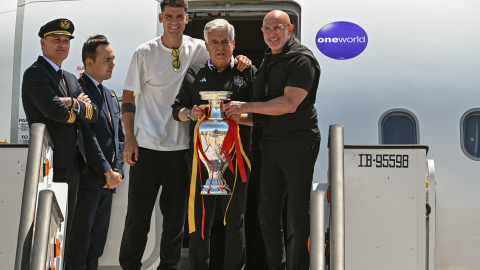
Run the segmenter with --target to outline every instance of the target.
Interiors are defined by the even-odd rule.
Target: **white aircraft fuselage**
[[[387,133],[382,131],[385,119],[391,115],[405,116],[413,122],[413,143],[429,146],[428,158],[435,160],[436,176],[436,269],[480,269],[480,229],[480,199],[479,158],[464,148],[466,141],[475,142],[479,139],[478,132],[472,136],[465,136],[465,123],[468,118],[480,115],[480,54],[478,50],[480,17],[480,2],[471,0],[461,2],[449,0],[430,1],[370,0],[361,1],[343,0],[336,1],[299,0],[295,1],[189,1],[190,20],[185,33],[201,39],[203,34],[191,26],[219,17],[225,18],[234,24],[237,33],[235,54],[245,54],[259,66],[266,46],[261,34],[262,19],[269,10],[278,9],[286,11],[292,19],[296,35],[314,54],[321,66],[321,76],[317,94],[316,106],[322,139],[319,157],[316,164],[314,182],[327,183],[328,156],[327,141],[329,124],[344,125],[345,145],[369,145],[382,144]],[[41,25],[56,18],[66,17],[75,23],[75,31],[68,57],[61,67],[79,76],[84,70],[81,58],[81,47],[87,38],[95,34],[103,34],[107,36],[115,53],[115,67],[112,78],[104,83],[121,95],[131,57],[137,46],[163,33],[163,26],[158,22],[159,2],[152,0],[50,1],[28,0],[2,0],[0,11],[1,36],[0,49],[0,140],[22,143],[28,141],[28,127],[21,103],[21,81],[24,71],[41,55],[40,40],[37,34]],[[123,184],[115,195],[109,239],[100,265],[118,265],[118,252],[126,209],[128,185]],[[159,229],[151,232],[144,259],[155,267],[158,253],[155,243],[159,238],[161,217],[157,208],[152,224]],[[340,27],[339,22],[347,22],[354,29],[351,36],[341,36],[346,32],[329,30],[325,26]],[[396,130],[400,134],[409,133],[405,130]]]

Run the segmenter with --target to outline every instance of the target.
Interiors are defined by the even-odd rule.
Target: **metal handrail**
[[[342,125],[331,125],[329,128],[329,180],[331,189],[330,190],[330,206],[331,210],[330,223],[330,269],[333,270],[345,270],[345,224],[344,201],[344,130]]]
[[[24,270],[29,269],[33,237],[33,227],[35,215],[36,200],[37,200],[38,185],[42,163],[42,157],[45,153],[46,146],[50,145],[53,149],[53,144],[44,124],[37,123],[31,126],[30,135],[30,139],[27,159],[26,170],[23,193],[19,228],[17,242],[17,246],[15,262],[15,270]]]
[[[310,270],[325,270],[325,203],[325,192],[321,190],[312,190],[310,194],[310,207],[311,211],[310,220]]]
[[[54,217],[54,221],[58,224],[64,220],[63,216],[57,202],[54,192],[51,190],[43,190],[39,192],[39,194],[35,232],[32,252],[31,265],[31,270],[44,270],[47,260],[47,255],[49,250],[50,230],[52,218],[52,213]]]
[[[427,235],[426,252],[427,256],[426,261],[426,270],[435,270],[436,241],[435,237],[436,233],[436,190],[435,167],[435,163],[433,159],[427,159],[428,179],[428,194],[427,201],[430,206],[431,212],[427,218]]]

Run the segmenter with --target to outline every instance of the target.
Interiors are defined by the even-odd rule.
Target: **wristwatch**
[[[191,110],[190,110],[186,113],[186,117],[191,120],[193,121],[193,119],[191,119],[189,115],[190,115]]]

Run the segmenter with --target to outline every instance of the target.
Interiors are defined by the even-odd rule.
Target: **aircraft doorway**
[[[190,20],[186,27],[184,33],[189,36],[204,40],[203,31],[205,24],[214,19],[221,18],[225,19],[235,27],[235,38],[236,42],[235,46],[234,55],[244,55],[251,59],[253,64],[258,68],[262,61],[264,53],[267,47],[264,41],[262,33],[260,29],[262,26],[264,16],[270,11],[274,9],[278,9],[278,5],[274,4],[270,4],[262,11],[249,12],[232,10],[228,11],[197,11],[194,2],[189,3],[189,14]],[[294,31],[295,36],[300,39],[299,32],[300,27],[298,23],[299,19],[296,11],[283,10],[289,14],[292,22],[295,26]],[[248,8],[252,9],[250,3]],[[240,9],[240,5],[235,7]]]
[[[244,55],[251,59],[253,64],[258,68],[262,62],[264,53],[267,47],[263,38],[263,34],[261,30],[264,16],[271,10],[279,9],[288,13],[294,28],[294,35],[299,39],[301,38],[299,21],[300,7],[290,2],[270,2],[266,5],[259,2],[255,4],[249,3],[216,3],[206,4],[202,2],[189,1],[189,21],[184,32],[188,36],[204,40],[203,31],[205,24],[214,19],[221,18],[225,19],[235,27],[235,45],[234,56]],[[254,128],[252,135],[252,150],[253,154],[252,169],[249,180],[245,218],[246,250],[246,270],[267,269],[266,253],[257,215],[261,159],[258,143],[262,137],[260,131]],[[223,262],[225,251],[225,229],[223,225],[223,218],[221,204],[217,202],[216,206],[214,222],[212,227],[210,249],[210,270],[223,269]],[[286,208],[284,208],[284,232],[288,231],[286,219]],[[288,243],[290,238],[288,232],[286,236],[287,258],[289,257]],[[188,247],[188,234],[185,235],[184,247]]]
[[[258,67],[262,61],[264,52],[266,47],[260,27],[262,26],[262,20],[236,21],[229,20],[229,18],[225,18],[235,27],[235,40],[236,40],[234,52],[234,56],[240,55],[244,55],[250,58],[255,66]],[[195,38],[204,39],[203,34],[204,25],[215,18],[214,17],[207,18],[195,19],[188,23],[185,30],[185,34]]]

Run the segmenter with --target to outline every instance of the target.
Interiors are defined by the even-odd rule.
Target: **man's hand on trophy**
[[[224,103],[223,109],[224,113],[227,118],[232,118],[233,115],[238,115],[239,118],[241,114],[249,112],[247,110],[248,103],[246,102],[235,101],[231,101],[225,104]]]
[[[197,105],[194,105],[188,114],[188,116],[186,116],[192,120],[192,121],[196,121],[200,119],[202,117],[203,113],[202,109]]]
[[[240,121],[241,115],[232,115],[228,118],[236,122],[237,123],[241,122]]]

